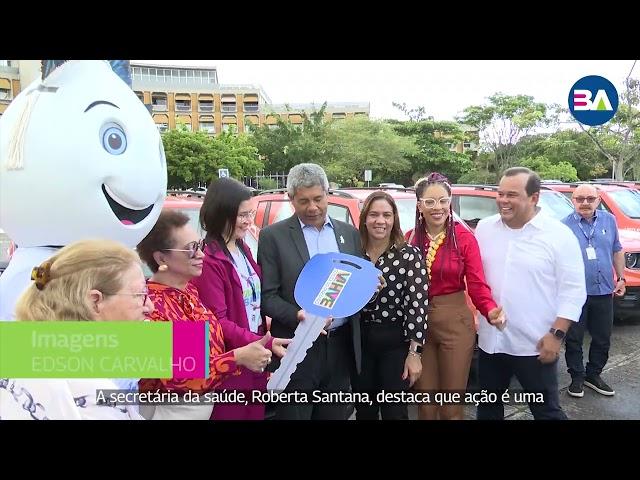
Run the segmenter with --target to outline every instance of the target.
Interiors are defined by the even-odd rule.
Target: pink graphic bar
[[[208,351],[206,348],[208,338],[206,334],[209,322],[173,321],[173,378],[206,378],[208,375]]]

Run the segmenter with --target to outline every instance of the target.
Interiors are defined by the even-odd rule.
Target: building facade
[[[304,112],[308,114],[319,109],[322,105],[306,104],[273,104],[264,90],[259,85],[241,85],[219,84],[217,68],[210,68],[141,64],[131,63],[133,88],[143,103],[147,104],[160,131],[176,128],[180,124],[191,131],[203,131],[211,135],[218,134],[223,131],[233,131],[239,133],[249,133],[249,124],[260,126],[277,125],[277,116],[294,124],[302,125]],[[370,108],[369,103],[328,103],[325,112],[325,118],[337,120],[355,116],[369,116]]]
[[[239,85],[219,84],[217,68],[190,67],[163,65],[139,64],[132,62],[131,67],[133,89],[142,102],[146,105],[161,132],[183,125],[189,131],[204,131],[212,136],[224,131],[233,131],[237,133],[249,132],[249,125],[277,125],[277,115],[294,124],[302,125],[304,112],[309,114],[320,109],[321,105],[307,104],[273,104],[264,90],[259,85]],[[40,74],[40,60],[0,60],[0,116],[11,101],[21,90],[21,85],[27,85]],[[345,102],[326,104],[325,118],[337,120],[355,116],[370,116],[370,103]]]
[[[0,60],[0,115],[2,115],[13,98],[15,98],[21,90],[20,71],[18,61],[12,60]]]

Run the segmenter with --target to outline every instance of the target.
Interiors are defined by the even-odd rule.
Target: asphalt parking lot
[[[609,360],[601,376],[616,392],[613,397],[606,397],[586,387],[584,397],[580,398],[575,398],[568,395],[567,391],[571,378],[567,371],[563,348],[558,365],[561,405],[570,420],[640,420],[640,321],[616,323],[613,327]],[[527,405],[505,406],[505,419],[510,420],[534,420]],[[469,406],[465,408],[465,419],[476,419],[476,407]],[[590,338],[586,333],[583,351],[586,360],[588,356],[588,342]],[[519,388],[518,382],[514,380],[511,388]],[[415,417],[415,409],[411,409],[410,416]]]

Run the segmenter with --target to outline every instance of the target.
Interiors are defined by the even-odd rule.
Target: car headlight
[[[640,253],[625,253],[625,264],[626,268],[633,269],[640,269]]]

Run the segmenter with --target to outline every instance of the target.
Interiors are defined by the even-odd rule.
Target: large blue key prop
[[[286,354],[282,359],[280,366],[272,375],[266,389],[280,391],[285,389],[293,373],[323,329],[329,316],[336,318],[347,317],[360,311],[373,296],[379,283],[380,271],[369,261],[355,256],[342,253],[316,254],[305,266],[298,277],[294,292],[295,301],[305,312],[305,319],[298,324],[292,342],[288,345]]]

